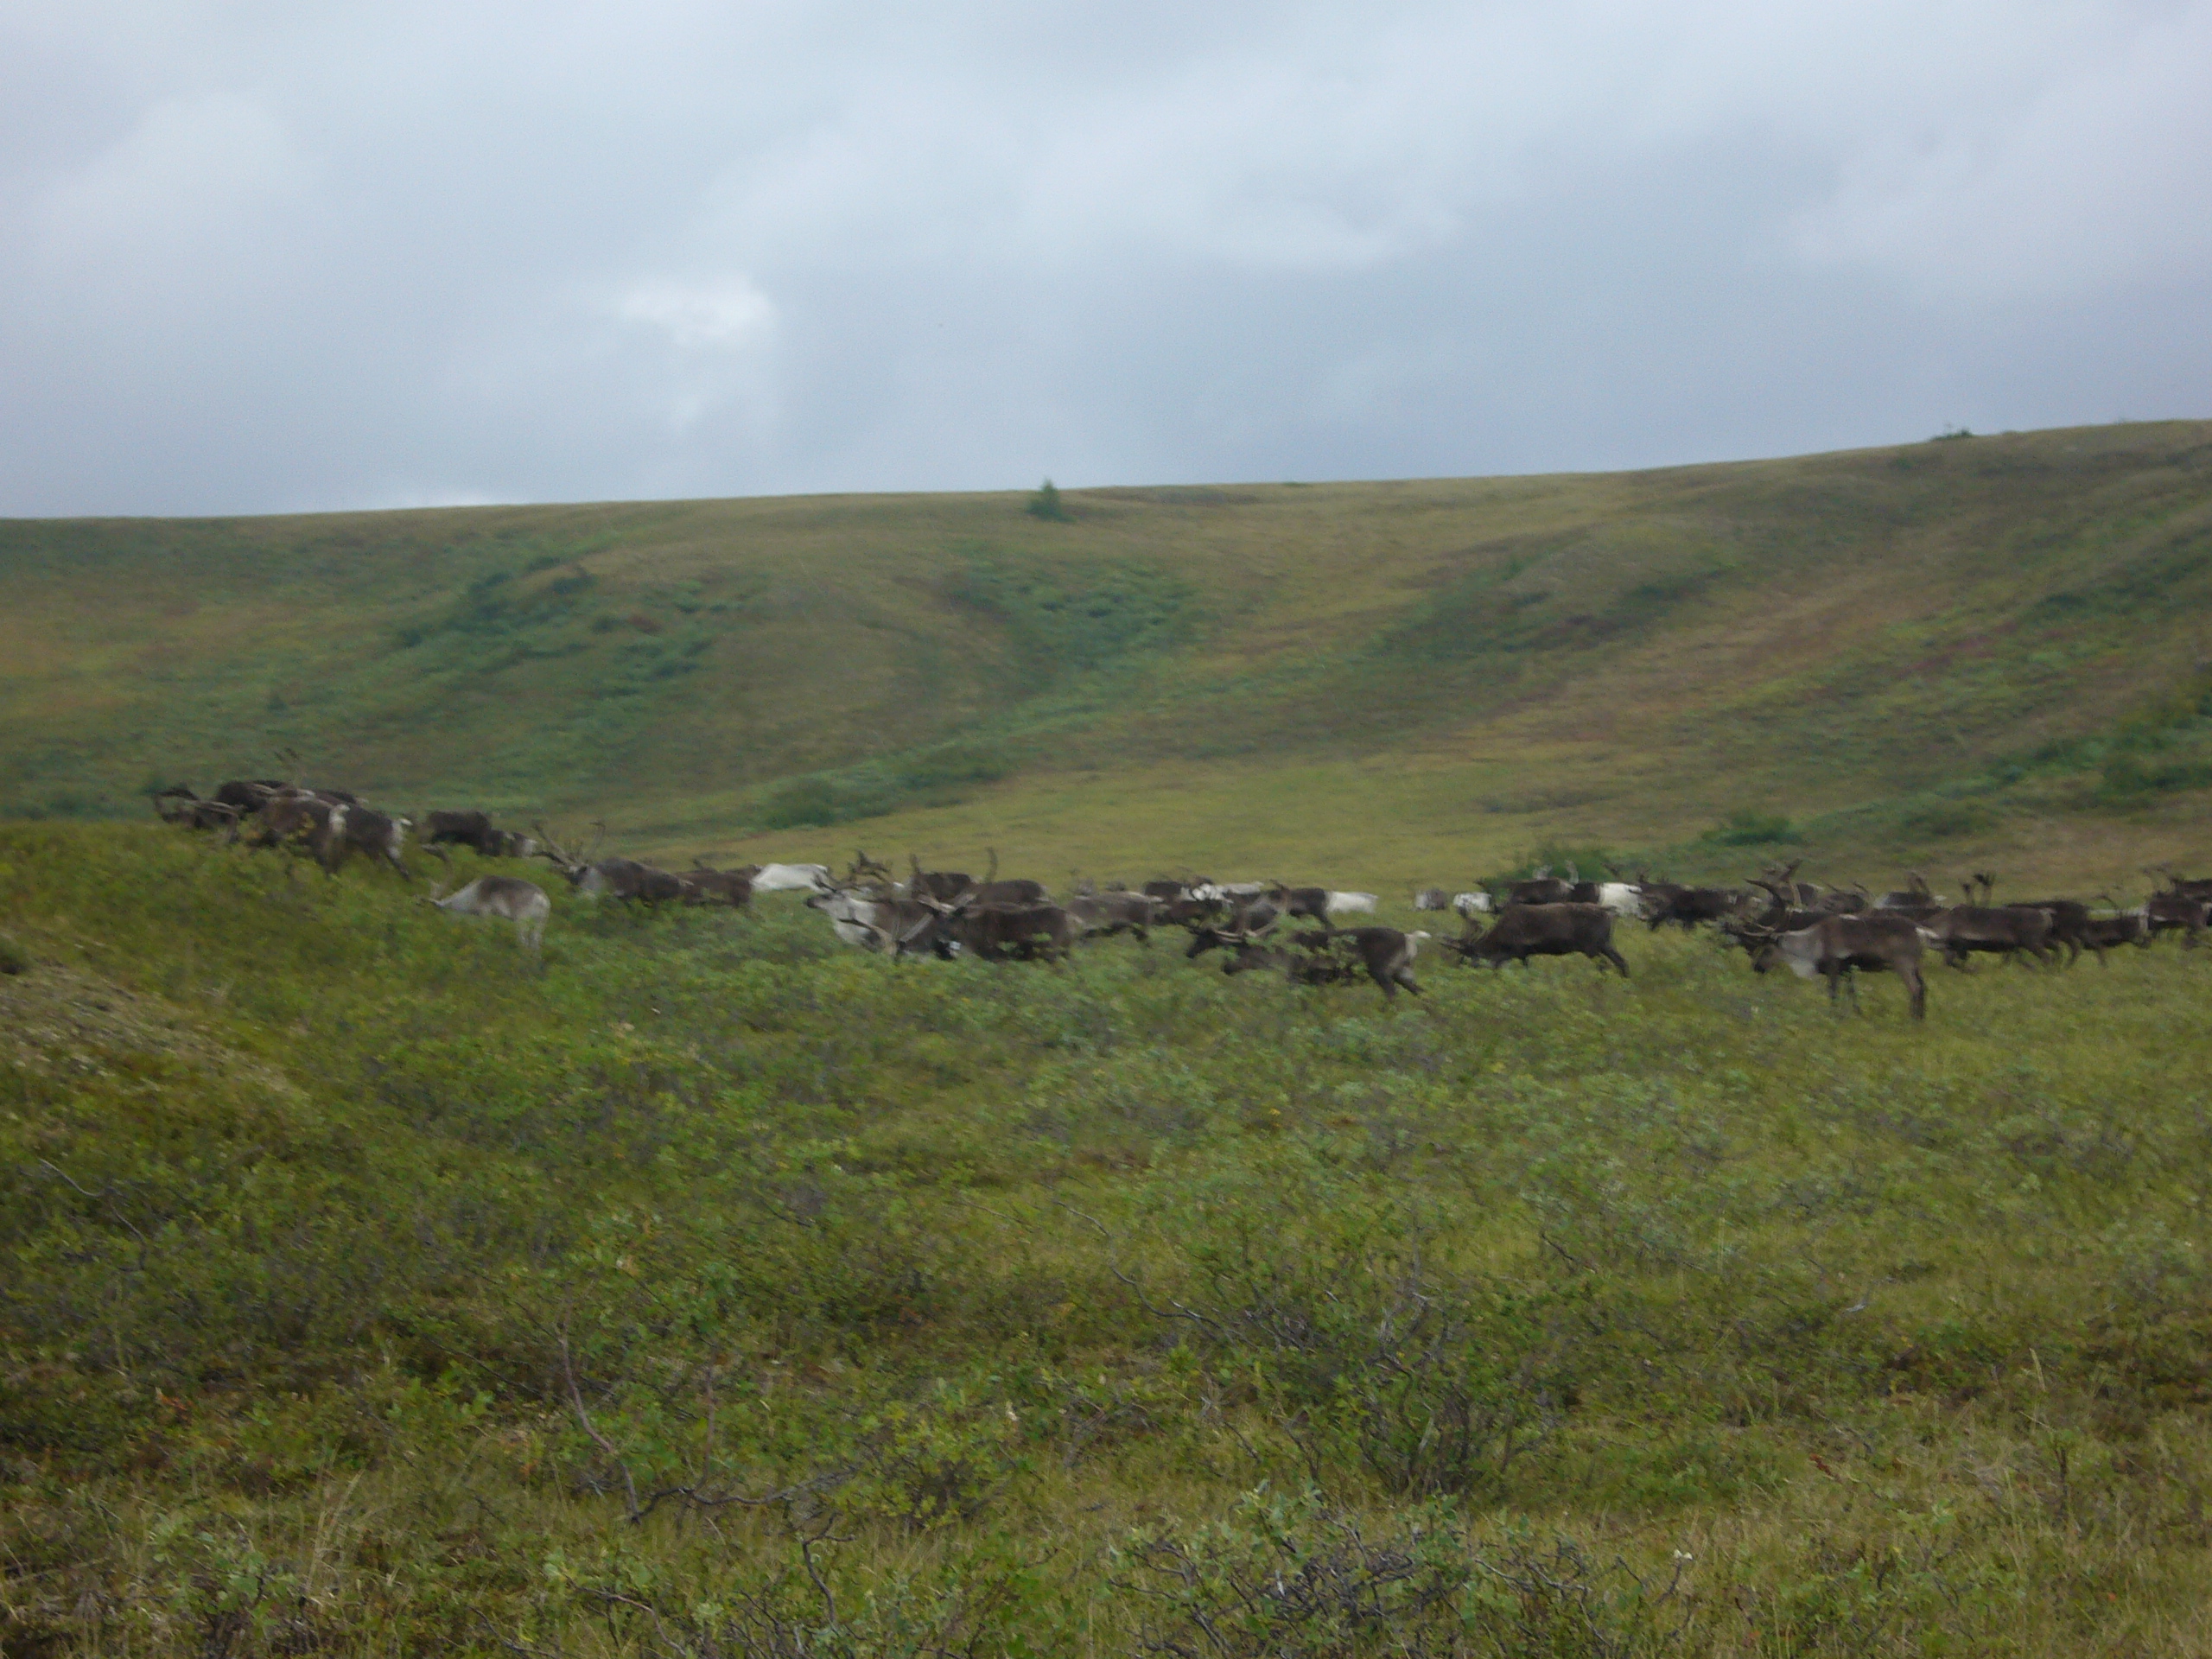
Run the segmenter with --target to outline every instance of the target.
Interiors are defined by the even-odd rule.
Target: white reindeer
[[[768,892],[798,890],[820,892],[830,885],[830,873],[826,866],[817,864],[771,863],[760,867],[752,874],[751,889],[756,894]]]
[[[532,951],[538,950],[551,906],[544,892],[526,880],[502,875],[480,876],[451,895],[443,896],[434,887],[429,900],[448,914],[468,918],[498,918],[513,920],[521,945]]]

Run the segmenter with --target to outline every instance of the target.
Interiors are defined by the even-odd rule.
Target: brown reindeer
[[[1912,1019],[1925,1019],[1926,993],[1922,965],[1923,941],[1919,928],[1910,917],[1868,912],[1825,914],[1807,926],[1787,931],[1766,930],[1761,945],[1753,951],[1753,969],[1763,974],[1778,963],[1803,978],[1826,977],[1833,1006],[1844,985],[1849,986],[1853,1007],[1857,1009],[1856,971],[1894,971],[1906,986]]]
[[[1471,923],[1463,938],[1452,944],[1465,966],[1485,961],[1495,969],[1511,960],[1525,965],[1533,957],[1582,954],[1628,976],[1628,966],[1611,943],[1614,916],[1602,906],[1557,904],[1535,906],[1510,904],[1499,912],[1494,925],[1485,932]]]

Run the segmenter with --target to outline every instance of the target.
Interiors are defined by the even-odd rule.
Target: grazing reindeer
[[[534,884],[518,878],[498,875],[481,876],[450,895],[442,895],[442,887],[433,887],[428,900],[447,913],[465,918],[498,918],[513,921],[518,940],[524,949],[537,951],[551,906],[545,893]]]

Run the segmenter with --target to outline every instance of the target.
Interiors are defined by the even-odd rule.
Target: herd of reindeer
[[[757,893],[799,891],[844,944],[892,957],[1058,963],[1084,940],[1175,927],[1187,932],[1190,959],[1221,950],[1224,973],[1275,971],[1296,985],[1374,982],[1387,998],[1421,992],[1412,969],[1425,940],[1468,966],[1575,954],[1629,974],[1613,940],[1617,923],[1715,928],[1745,950],[1757,972],[1777,967],[1827,982],[1833,1001],[1847,988],[1856,1007],[1858,972],[1891,972],[1904,985],[1913,1018],[1925,1018],[1924,958],[1932,952],[1958,969],[1979,954],[2052,967],[2174,932],[2194,948],[2212,912],[2212,881],[2154,872],[2158,888],[2140,906],[2050,899],[1997,904],[1990,874],[1968,878],[1961,904],[1947,903],[1916,874],[1904,888],[1881,893],[1796,880],[1797,864],[1773,867],[1734,889],[1645,880],[1584,880],[1574,868],[1456,892],[1432,887],[1412,895],[1416,912],[1458,913],[1465,930],[1456,939],[1373,924],[1339,926],[1338,917],[1375,913],[1376,894],[1268,882],[1161,877],[1136,888],[1080,881],[1060,899],[1033,879],[999,879],[995,853],[984,876],[924,869],[912,855],[906,880],[861,851],[840,875],[817,863],[667,871],[638,861],[564,848],[539,824],[529,835],[496,827],[482,810],[431,810],[418,821],[370,809],[350,792],[268,779],[227,781],[206,798],[179,785],[154,797],[163,819],[246,846],[302,853],[333,875],[356,853],[414,879],[403,855],[409,837],[447,863],[454,845],[490,859],[547,861],[580,899],[747,908]],[[517,875],[482,874],[452,893],[434,884],[429,899],[450,915],[511,920],[525,948],[537,950],[553,906],[543,888]]]

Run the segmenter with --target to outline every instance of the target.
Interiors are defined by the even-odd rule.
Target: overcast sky
[[[1961,423],[1977,430],[2212,413],[2212,0],[1530,0],[1529,3],[931,0],[928,4],[432,0],[0,0],[0,515],[235,512],[445,503],[1180,481],[1434,475],[1634,466],[1916,439]]]

